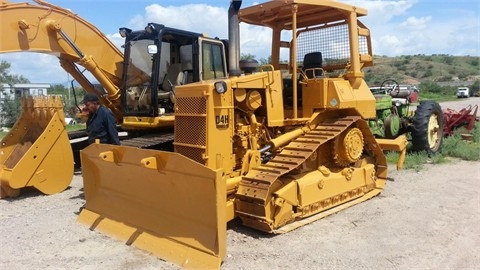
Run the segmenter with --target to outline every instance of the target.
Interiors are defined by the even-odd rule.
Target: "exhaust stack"
[[[239,66],[240,56],[240,38],[239,23],[238,14],[242,1],[243,0],[231,0],[231,3],[228,12],[229,44],[229,57],[228,55],[229,63],[229,72],[230,76],[241,76],[241,71]]]

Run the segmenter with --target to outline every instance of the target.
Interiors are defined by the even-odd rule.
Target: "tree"
[[[470,65],[471,64],[473,66],[477,67],[479,64],[479,58],[475,58],[471,59]]]
[[[261,58],[260,61],[260,65],[271,64],[271,56],[270,56],[266,58]]]
[[[50,94],[57,95],[68,95],[68,90],[64,85],[60,84],[53,84],[50,89],[49,92]]]
[[[242,53],[240,56],[240,60],[253,60],[255,59],[255,55],[248,53],[249,54]]]
[[[471,88],[472,93],[476,96],[480,95],[480,81],[478,80],[477,80],[471,85],[470,89]]]
[[[452,65],[454,61],[454,57],[453,56],[445,55],[443,58],[443,62],[447,64],[448,65]]]
[[[419,88],[421,92],[439,93],[441,92],[441,86],[438,84],[432,81],[425,81],[420,83]]]
[[[8,84],[12,85],[18,83],[29,83],[29,80],[21,75],[10,74],[9,70],[11,66],[11,64],[3,60],[1,61],[0,62],[0,83],[3,84]]]
[[[21,113],[21,102],[20,98],[16,98],[12,100],[6,99],[0,103],[0,109],[0,124],[1,124],[7,127],[12,127],[15,123]]]
[[[16,98],[12,100],[7,98],[0,102],[0,123],[8,127],[12,127],[21,112],[21,105],[20,98]],[[0,91],[3,91],[3,84],[7,84],[11,86],[17,83],[29,83],[29,80],[22,76],[21,75],[11,74],[9,70],[11,66],[8,62],[2,60],[0,63]]]

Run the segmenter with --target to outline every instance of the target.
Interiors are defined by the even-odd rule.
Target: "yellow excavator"
[[[204,74],[203,65],[209,64],[207,59],[199,59],[197,51],[204,39],[213,50],[220,46],[224,46],[224,41],[206,38],[201,34],[171,28],[158,24],[148,24],[146,30],[134,31],[127,28],[120,28],[120,33],[125,39],[123,54],[100,30],[71,11],[40,0],[35,0],[36,4],[24,2],[19,3],[2,0],[0,7],[0,32],[3,39],[0,43],[0,53],[19,52],[32,52],[48,54],[58,57],[61,66],[88,92],[97,94],[102,104],[108,107],[124,130],[129,132],[129,139],[122,141],[122,145],[145,148],[162,149],[172,149],[175,94],[174,90],[176,86],[211,78],[224,77],[225,73],[221,74],[209,71]],[[86,141],[81,141],[69,147],[69,137],[66,132],[61,102],[59,98],[33,98],[29,97],[24,100],[22,114],[10,132],[2,139],[0,149],[0,176],[1,198],[18,196],[21,188],[32,186],[46,194],[54,194],[67,188],[73,177],[74,160],[78,164],[80,160],[75,159],[78,150],[86,146]],[[89,73],[103,87],[100,91],[85,73]],[[148,34],[147,30],[162,33],[155,36]],[[145,48],[156,49],[152,51]]]
[[[167,83],[175,86],[173,92],[168,94],[175,115],[173,151],[143,149],[121,145],[93,144],[81,151],[81,155],[86,203],[77,220],[93,230],[97,230],[187,268],[219,268],[226,254],[226,223],[238,217],[245,226],[267,232],[283,233],[373,197],[381,192],[387,180],[387,164],[383,150],[402,151],[396,167],[401,167],[407,142],[404,134],[394,140],[375,139],[366,120],[376,117],[375,99],[364,80],[362,68],[373,65],[370,31],[358,18],[368,14],[365,9],[333,1],[311,0],[275,0],[240,9],[241,0],[232,0],[229,9],[229,42],[197,36],[190,42],[183,37],[166,34],[164,25],[151,23],[142,31],[121,28],[127,46],[137,46],[130,54],[147,52],[152,57],[144,58],[146,66],[161,67],[165,45],[155,41],[167,39],[177,46],[179,64],[188,68],[179,69],[177,82]],[[244,23],[270,28],[272,33],[271,64],[256,66],[254,61],[240,61],[239,23]],[[138,65],[131,75],[140,97],[145,89],[154,93],[153,98],[166,93],[159,91],[164,83],[154,79],[144,88],[137,86],[148,79],[146,69]],[[285,105],[284,94],[291,90],[292,106]],[[124,103],[127,109],[140,109],[142,105]],[[285,51],[289,58],[287,62],[279,60]],[[301,91],[302,102],[296,102]],[[195,78],[187,83],[189,77]]]

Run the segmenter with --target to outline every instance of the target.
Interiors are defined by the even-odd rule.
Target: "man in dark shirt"
[[[92,93],[87,93],[84,97],[82,102],[89,111],[89,116],[86,124],[89,144],[94,143],[96,139],[100,139],[100,143],[108,144],[112,144],[119,145],[120,143],[114,117],[111,111],[104,107],[99,103],[99,99],[97,95]]]

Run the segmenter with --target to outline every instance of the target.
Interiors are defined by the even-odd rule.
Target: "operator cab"
[[[120,34],[126,38],[124,46],[125,51],[123,72],[122,103],[123,112],[125,116],[133,116],[156,117],[173,115],[175,100],[175,87],[203,80],[225,78],[227,74],[224,42],[217,39],[207,38],[202,34],[166,27],[160,24],[150,23],[142,31],[132,31],[126,28],[120,28]],[[148,121],[151,123],[156,121]]]

